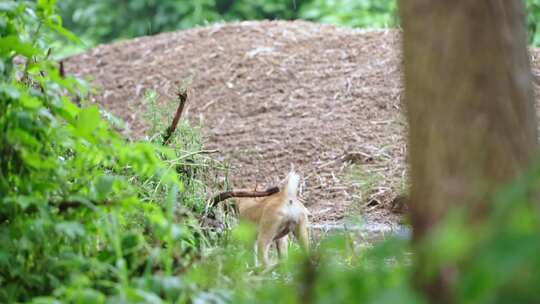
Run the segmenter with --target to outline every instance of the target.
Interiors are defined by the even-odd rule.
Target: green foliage
[[[65,23],[65,27],[75,32],[88,46],[120,39],[154,34],[162,32],[188,28],[209,23],[235,20],[286,19],[303,19],[345,26],[365,28],[379,28],[396,27],[400,24],[397,15],[397,0],[230,0],[209,0],[187,1],[165,0],[160,1],[144,0],[117,1],[113,0],[92,1],[88,0],[64,0],[59,2],[59,8]],[[530,43],[535,46],[540,45],[540,35],[536,25],[540,23],[540,0],[525,0],[527,11],[527,25]],[[68,54],[81,49],[83,45],[76,47],[62,45],[63,54]]]
[[[330,1],[320,0],[315,0],[310,3],[302,7],[300,17],[310,20],[333,24],[353,27],[372,28],[381,28],[394,27],[398,25],[397,14],[397,0],[334,0]]]
[[[299,8],[304,4],[310,2],[310,0],[252,0],[248,1],[244,0],[238,1],[229,0],[225,1],[221,0],[222,1],[216,1],[217,7],[223,6],[224,3],[230,3],[228,11],[223,11],[223,14],[226,20],[254,20],[267,19],[271,20],[278,19],[282,19],[287,20],[299,18]]]
[[[128,143],[109,124],[115,120],[95,106],[85,101],[85,84],[78,79],[60,77],[55,63],[49,60],[49,51],[42,37],[57,35],[75,41],[74,36],[63,28],[60,17],[55,13],[54,1],[20,2],[3,2],[0,6],[0,152],[2,159],[0,169],[0,302],[26,301],[38,296],[50,295],[68,301],[102,302],[107,296],[129,301],[151,296],[133,284],[146,274],[153,273],[168,276],[182,268],[196,256],[206,238],[201,234],[193,213],[204,208],[205,185],[196,180],[204,171],[205,161],[200,161],[195,150],[200,148],[200,138],[183,122],[176,135],[191,133],[191,136],[175,137],[172,150],[149,142]],[[187,166],[202,166],[196,171],[189,169],[189,177],[181,171]],[[80,108],[69,100],[75,95],[84,106]]]
[[[496,195],[492,203],[494,209],[483,224],[471,227],[463,212],[458,211],[449,217],[422,243],[419,249],[428,255],[428,264],[422,266],[423,274],[429,278],[435,270],[449,265],[458,271],[459,279],[453,291],[457,303],[535,303],[540,301],[540,297],[535,286],[540,283],[540,257],[538,253],[540,249],[540,212],[537,199],[540,176],[540,167],[537,163],[530,172]]]
[[[214,9],[214,0],[188,1],[176,1],[172,0],[158,1],[139,0],[121,1],[93,1],[89,0],[73,1],[68,1],[59,2],[59,8],[63,13],[67,28],[71,28],[80,35],[95,41],[110,41],[114,39],[153,34],[180,28],[186,28],[195,25],[220,20],[219,15]]]
[[[529,43],[535,46],[540,46],[540,0],[527,0],[525,1],[528,14],[527,15],[527,25],[529,37]]]
[[[254,1],[212,0],[185,1],[169,0],[156,1],[142,0],[117,1],[65,0],[58,3],[65,22],[65,26],[84,38],[91,44],[98,42],[106,42],[118,39],[154,34],[166,31],[189,28],[198,25],[202,25],[213,22],[231,20],[293,18],[297,17],[296,6],[301,4],[303,0],[258,0]]]

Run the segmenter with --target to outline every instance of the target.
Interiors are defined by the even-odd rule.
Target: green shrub
[[[206,240],[192,214],[203,210],[206,192],[204,183],[196,182],[206,166],[196,153],[201,144],[199,136],[183,121],[172,143],[173,149],[149,142],[129,143],[114,130],[110,123],[117,120],[85,100],[86,85],[78,79],[61,77],[54,61],[49,60],[49,51],[43,39],[54,34],[73,40],[77,39],[62,27],[61,18],[56,14],[53,1],[3,2],[0,6],[0,151],[1,159],[0,174],[0,302],[25,301],[41,295],[51,295],[69,301],[77,299],[99,302],[110,296],[126,300],[144,297],[146,293],[133,284],[150,273],[167,277],[185,267],[198,253]],[[178,174],[177,170],[189,166],[200,166],[198,173],[187,175]],[[79,108],[69,98],[77,98],[83,106]]]

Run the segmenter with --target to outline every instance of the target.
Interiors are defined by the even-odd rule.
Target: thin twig
[[[217,153],[220,151],[215,149],[213,150],[202,150],[190,152],[183,155],[175,159],[168,160],[165,162],[176,162],[187,158],[195,155],[202,154],[210,154]]]

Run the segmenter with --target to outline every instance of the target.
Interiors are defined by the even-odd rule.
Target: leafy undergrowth
[[[540,166],[499,194],[494,201],[494,211],[485,223],[471,228],[463,214],[452,215],[414,248],[427,256],[423,265],[417,263],[407,240],[391,238],[370,248],[359,248],[347,233],[322,239],[309,258],[292,245],[289,258],[283,261],[272,271],[264,272],[254,267],[252,249],[255,236],[252,227],[241,224],[229,232],[217,233],[198,225],[207,200],[209,168],[220,167],[203,155],[201,138],[195,129],[182,121],[170,145],[164,148],[159,132],[165,128],[161,113],[171,113],[155,107],[155,93],[146,95],[151,109],[148,119],[157,135],[144,142],[129,142],[119,134],[122,124],[98,107],[85,101],[86,86],[81,80],[61,77],[54,62],[48,61],[49,51],[42,39],[42,32],[54,32],[69,39],[77,40],[62,28],[52,1],[0,2],[0,224],[0,302],[69,303],[270,303],[423,303],[426,299],[412,286],[418,276],[429,279],[441,269],[452,268],[451,300],[458,303],[540,302],[537,288],[540,284],[540,215],[534,201],[540,178]]]
[[[185,270],[211,240],[198,227],[197,215],[203,210],[206,198],[206,186],[202,181],[211,162],[199,154],[202,144],[196,131],[182,122],[168,148],[158,144],[160,136],[146,142],[129,142],[118,134],[116,120],[96,106],[85,101],[86,86],[81,80],[61,77],[55,63],[48,60],[50,53],[42,39],[45,34],[55,33],[72,40],[77,40],[61,27],[61,21],[54,12],[54,2],[37,0],[37,3],[9,2],[0,4],[0,79],[0,152],[2,159],[0,166],[0,222],[0,302],[26,301],[38,296],[53,296],[67,301],[85,299],[99,302],[109,296],[125,300],[146,296],[143,281],[155,274],[168,278]],[[81,108],[70,100],[77,100]]]

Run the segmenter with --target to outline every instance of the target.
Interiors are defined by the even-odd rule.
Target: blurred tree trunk
[[[466,207],[473,221],[480,221],[488,208],[489,195],[503,184],[519,174],[526,168],[537,150],[537,129],[529,59],[527,51],[523,1],[494,0],[456,0],[444,1],[422,0],[401,0],[399,4],[403,31],[405,83],[405,105],[409,126],[409,152],[411,187],[411,201],[410,206],[415,242],[420,240],[429,233],[431,228],[445,216],[450,209],[456,206]],[[419,275],[416,281],[433,302],[449,302],[449,292],[455,279],[455,273],[451,267],[439,270],[435,278],[427,279]],[[419,250],[417,258],[417,270],[421,268],[425,255]]]

